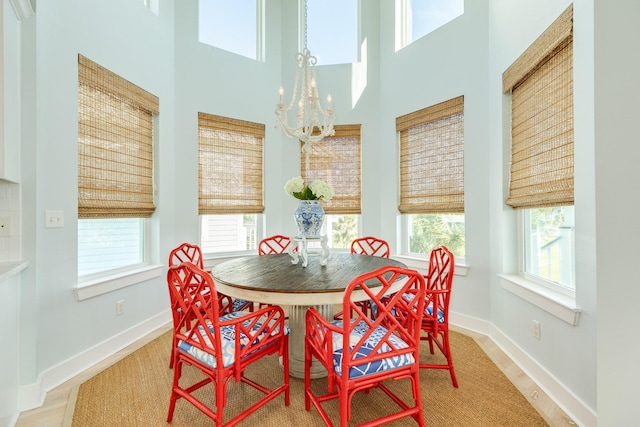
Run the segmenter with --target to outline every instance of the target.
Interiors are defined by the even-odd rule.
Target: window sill
[[[4,282],[11,277],[16,275],[27,267],[27,262],[21,261],[17,261],[15,262],[0,262],[0,282]]]
[[[543,286],[527,280],[517,275],[498,274],[502,288],[518,296],[532,304],[546,311],[573,326],[577,325],[580,310],[576,306],[575,301],[570,297]]]
[[[415,269],[425,274],[428,272],[428,267],[429,263],[428,259],[417,258],[413,257],[403,256],[393,256],[391,257],[406,264],[407,267]],[[455,276],[467,276],[469,267],[463,264],[455,264],[455,268],[454,273]]]
[[[82,301],[100,295],[104,294],[145,281],[161,276],[164,266],[158,265],[152,265],[143,267],[138,269],[115,275],[102,277],[94,280],[79,283],[75,290],[77,300]]]

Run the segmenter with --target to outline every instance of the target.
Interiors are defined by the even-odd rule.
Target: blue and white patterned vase
[[[294,212],[294,216],[299,232],[299,236],[314,237],[319,236],[324,222],[325,216],[324,210],[318,201],[314,200],[301,200],[299,206]]]

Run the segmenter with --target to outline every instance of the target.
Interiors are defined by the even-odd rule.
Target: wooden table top
[[[287,254],[278,254],[242,257],[216,265],[211,272],[216,283],[238,288],[263,292],[292,294],[327,293],[342,292],[352,279],[361,274],[372,271],[383,266],[392,265],[406,268],[405,264],[395,260],[381,257],[346,253],[331,253],[326,265],[321,267],[319,258],[315,256],[310,256],[308,266],[303,268],[300,264],[295,265],[291,263],[292,257]]]

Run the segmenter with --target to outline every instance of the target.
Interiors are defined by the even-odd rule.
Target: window
[[[574,248],[574,206],[562,206],[522,210],[523,222],[523,260],[524,272],[527,277],[535,279],[540,278],[559,285],[564,288],[574,289],[574,264],[573,260]]]
[[[347,248],[353,239],[358,236],[358,217],[361,211],[361,125],[334,125],[335,134],[320,141],[309,145],[308,154],[301,148],[301,175],[307,183],[320,178],[333,186],[336,195],[329,201],[321,202],[326,213],[325,224],[329,245],[333,248]]]
[[[258,223],[260,215],[256,214],[228,214],[224,215],[201,215],[201,246],[203,253],[218,253],[244,251],[256,251],[259,240],[257,235],[262,235],[262,228],[258,227]]]
[[[146,220],[139,218],[112,218],[110,219],[88,219],[80,220],[78,224],[78,275],[89,277],[107,271],[117,272],[126,267],[144,264],[146,252],[144,246],[146,231]]]
[[[199,161],[199,213],[201,217],[201,246],[204,253],[215,253],[245,251],[255,251],[262,232],[260,225],[261,215],[264,210],[263,191],[263,149],[265,125],[203,113],[198,113]]]
[[[464,202],[463,97],[458,97],[406,115],[396,119],[396,129],[400,136],[400,203],[399,210],[402,215],[402,254],[426,258],[432,249],[445,244],[458,259],[465,257]]]
[[[435,248],[441,246],[445,246],[452,251],[458,260],[465,257],[465,218],[463,214],[418,214],[416,215],[407,215],[405,219],[406,223],[406,240],[409,246],[407,254],[419,255],[428,254]]]
[[[574,253],[573,110],[572,7],[570,7],[503,73],[503,90],[511,95],[511,157],[509,195],[506,204],[519,210],[522,226],[520,242],[521,251],[520,274],[561,290],[574,289]]]
[[[353,63],[358,61],[358,46],[359,42],[358,33],[358,0],[307,0],[307,10],[306,14],[307,24],[307,46],[310,51],[318,60],[318,65]],[[305,20],[304,0],[301,0],[301,23]],[[304,46],[304,41],[300,44]]]
[[[326,215],[325,220],[326,232],[328,240],[328,246],[334,249],[350,248],[351,242],[359,236],[359,215]]]
[[[199,0],[198,18],[199,22],[199,42],[207,44],[240,55],[256,60],[262,60],[263,19],[263,0]]]
[[[155,209],[153,193],[153,115],[159,113],[158,98],[79,54],[78,61],[79,78],[78,169],[78,275],[84,277],[110,273],[146,264],[148,259],[146,224]]]
[[[396,0],[396,51],[401,49],[438,28],[446,24],[464,13],[464,0]]]

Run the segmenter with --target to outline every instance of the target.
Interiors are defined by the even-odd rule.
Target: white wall
[[[602,295],[611,287],[619,295],[629,294],[622,270],[618,268],[616,246],[623,240],[624,260],[631,262],[633,239],[621,239],[620,233],[637,232],[631,215],[638,200],[621,204],[611,188],[633,192],[634,179],[607,164],[621,161],[609,147],[614,143],[637,155],[633,132],[608,113],[617,97],[613,65],[624,56],[622,50],[609,50],[608,34],[631,36],[616,27],[614,17],[626,10],[615,8],[593,24],[593,8],[606,10],[605,0],[575,0],[574,51],[576,166],[576,256],[577,298],[581,313],[577,326],[570,325],[501,288],[496,274],[515,271],[515,213],[504,205],[508,167],[508,103],[501,89],[501,74],[569,4],[569,0],[466,0],[464,16],[395,53],[393,1],[361,2],[362,60],[359,64],[318,68],[320,97],[332,92],[338,123],[362,123],[363,135],[363,233],[383,236],[397,248],[397,145],[394,118],[463,94],[465,101],[465,192],[467,276],[457,276],[451,307],[460,324],[488,333],[524,367],[583,425],[595,425],[596,401],[604,403],[604,412],[612,421],[616,400],[608,396],[632,362],[622,365],[602,350],[596,376],[596,283]],[[23,252],[31,267],[22,274],[20,326],[20,381],[25,395],[34,390],[44,391],[62,377],[62,373],[45,382],[47,375],[74,360],[119,339],[143,323],[166,313],[167,301],[163,277],[80,302],[73,296],[76,283],[77,129],[77,56],[78,52],[160,97],[158,156],[158,209],[154,217],[153,261],[163,265],[169,249],[181,241],[198,241],[197,188],[197,111],[265,123],[266,234],[294,232],[294,200],[283,193],[284,182],[299,172],[297,144],[274,129],[274,109],[280,84],[290,93],[293,82],[297,2],[293,0],[268,0],[266,9],[268,45],[264,64],[197,43],[197,0],[160,0],[159,18],[132,0],[61,0],[39,2],[35,17],[25,23],[24,44],[25,86],[22,146]],[[620,298],[605,297],[599,316],[608,331],[623,324],[637,294],[631,293],[624,311],[617,317],[615,307]],[[43,218],[46,209],[65,211],[64,229],[44,229]],[[531,319],[541,322],[541,341],[531,336]],[[126,300],[126,314],[115,316],[115,300]],[[633,390],[625,385],[615,398],[624,403]],[[602,97],[603,107],[594,108],[594,61],[597,97]],[[623,348],[602,329],[608,348]],[[603,59],[595,61],[592,46],[594,34]],[[638,61],[632,56],[628,69],[637,70]],[[363,85],[354,97],[353,80]],[[621,410],[617,421],[631,418]],[[637,156],[624,157],[629,167]],[[631,207],[622,213],[610,206]],[[623,129],[614,141],[607,136]],[[631,326],[624,336],[633,337]]]
[[[609,1],[594,0],[595,82],[595,115],[593,125],[595,132],[595,214],[596,218],[595,237],[597,241],[597,271],[595,275],[598,298],[597,316],[598,322],[597,381],[598,423],[603,426],[624,426],[638,423],[638,410],[637,388],[640,378],[637,356],[640,352],[640,346],[636,339],[640,318],[637,303],[640,299],[640,289],[634,265],[638,262],[638,241],[640,226],[637,216],[640,206],[638,164],[640,157],[640,148],[637,124],[638,100],[640,96],[638,77],[640,73],[640,53],[636,46],[640,36],[640,3],[630,0]]]
[[[18,375],[18,361],[19,357],[18,338],[19,325],[18,316],[20,302],[19,295],[19,289],[20,283],[19,276],[15,276],[7,280],[0,282],[0,329],[3,339],[4,347],[0,355],[0,426],[8,426],[13,424],[17,418],[17,400],[19,380]]]
[[[534,40],[570,5],[570,1],[545,0],[536,2],[504,0],[490,0],[489,16],[490,52],[489,80],[491,113],[490,120],[489,149],[491,153],[491,241],[499,243],[489,247],[492,257],[491,293],[491,322],[496,329],[493,338],[499,342],[505,337],[509,337],[512,355],[519,359],[518,354],[522,354],[536,362],[525,365],[525,369],[538,378],[547,378],[548,385],[558,384],[548,391],[558,399],[565,400],[565,409],[580,422],[593,422],[596,406],[596,369],[595,288],[594,271],[595,240],[593,235],[594,207],[593,182],[593,129],[592,75],[593,63],[591,41],[593,36],[592,25],[591,1],[574,1],[574,56],[575,134],[576,291],[577,305],[581,311],[578,324],[573,326],[502,289],[496,273],[516,273],[517,257],[515,234],[516,227],[515,212],[503,204],[506,196],[509,158],[508,131],[510,126],[508,112],[510,108],[507,95],[502,95],[501,75]],[[540,321],[541,340],[534,339],[531,333],[532,320]]]
[[[160,111],[158,151],[158,213],[154,216],[152,260],[163,264],[173,241],[174,193],[174,162],[173,1],[162,1],[160,17],[153,14],[139,2],[127,0],[97,1],[65,0],[53,2],[38,2],[36,15],[25,21],[23,72],[25,83],[23,126],[22,152],[23,230],[24,258],[30,266],[22,276],[20,323],[20,376],[24,405],[29,406],[42,397],[41,392],[82,368],[81,363],[66,367],[51,378],[51,369],[93,349],[167,309],[165,282],[160,278],[79,302],[72,291],[77,284],[77,117],[78,107],[77,54],[82,54],[160,98]],[[64,212],[64,228],[44,229],[44,210],[60,210]],[[115,301],[125,299],[126,314],[115,317]]]

